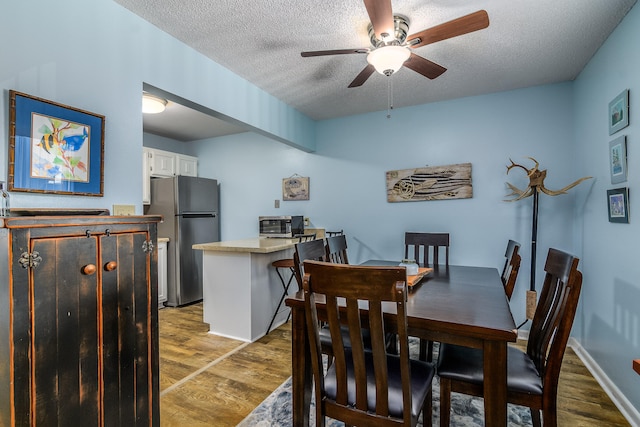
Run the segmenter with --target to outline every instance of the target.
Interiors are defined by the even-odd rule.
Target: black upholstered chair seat
[[[412,417],[418,417],[422,408],[422,404],[430,389],[435,370],[432,364],[416,360],[410,360],[412,397]],[[402,386],[400,374],[400,360],[398,356],[388,355],[387,360],[389,375],[388,379],[389,403],[389,414],[393,417],[402,418],[403,405],[402,400]],[[367,387],[368,407],[370,412],[375,412],[376,404],[376,389],[375,378],[373,374],[373,354],[365,351],[365,357],[367,373]],[[325,379],[325,389],[328,399],[336,400],[336,387],[335,364],[328,369]],[[350,404],[355,404],[355,383],[353,367],[353,363],[347,363],[348,389],[348,400]],[[345,349],[348,361],[352,360],[350,349]]]
[[[483,350],[448,344],[441,344],[439,352],[438,375],[452,380],[481,385],[483,381]],[[507,387],[510,392],[516,392],[542,396],[543,390],[542,380],[531,358],[524,352],[512,346],[507,346]]]

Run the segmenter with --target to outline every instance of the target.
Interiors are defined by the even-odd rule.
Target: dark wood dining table
[[[497,268],[465,266],[441,265],[409,290],[407,308],[409,335],[434,341],[456,344],[483,349],[484,353],[484,394],[485,426],[507,426],[507,402],[506,395],[507,373],[507,343],[517,341],[517,331]],[[292,312],[292,382],[293,426],[308,426],[312,386],[310,354],[304,310],[304,298],[302,292],[298,292],[285,300]],[[371,260],[361,265],[399,265],[397,261]],[[393,330],[393,312],[388,316],[389,330]],[[322,313],[322,304],[318,303],[319,317]]]

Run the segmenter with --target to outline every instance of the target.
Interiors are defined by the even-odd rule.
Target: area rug
[[[292,426],[291,400],[291,378],[289,378],[269,396],[240,423],[237,427],[271,427],[276,426],[281,427]],[[452,393],[451,400],[451,426],[458,427],[484,427],[484,411],[482,399],[456,393]],[[507,413],[508,425],[513,427],[532,426],[531,414],[528,408],[515,405],[508,404]],[[433,383],[433,413],[432,426],[439,426],[440,419],[439,404],[439,378],[435,377]],[[341,427],[345,425],[341,422],[327,418],[326,427]],[[310,411],[310,425],[315,425],[315,415],[313,396]],[[412,357],[417,356],[417,340],[412,340],[410,345]],[[418,426],[424,427],[421,414]],[[437,342],[433,351],[437,354]]]

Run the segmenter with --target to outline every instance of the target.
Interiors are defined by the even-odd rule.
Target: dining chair
[[[509,239],[505,254],[505,263],[501,274],[501,278],[508,300],[510,300],[516,283],[521,261],[521,257],[519,254],[520,243]]]
[[[304,261],[303,287],[306,323],[308,328],[316,405],[316,425],[324,426],[326,416],[343,422],[347,425],[406,426],[415,426],[422,411],[425,425],[430,425],[432,416],[431,388],[435,371],[432,364],[409,358],[408,332],[406,306],[407,296],[406,273],[404,268],[395,266],[388,267],[357,266],[314,261]],[[325,372],[323,365],[323,354],[319,335],[320,327],[316,302],[325,304],[327,322],[331,331],[334,360]],[[385,337],[385,316],[382,303],[394,304],[396,313],[397,331],[399,338],[399,356],[386,353]],[[370,349],[366,349],[362,337],[364,328],[368,329],[371,338]],[[351,341],[348,347],[344,342],[340,327],[346,327]],[[361,317],[360,304],[366,305],[368,312],[367,317]]]
[[[449,265],[449,246],[450,238],[449,233],[434,233],[412,232],[405,232],[405,259],[414,259],[421,266],[426,267],[433,266],[435,269],[440,263],[440,249],[444,247],[444,265]]]
[[[578,268],[579,259],[559,250],[550,248],[545,265],[545,276],[542,289],[529,334],[526,352],[512,346],[507,346],[507,401],[513,404],[530,407],[533,425],[537,427],[541,425],[540,411],[542,411],[542,419],[544,427],[553,427],[557,425],[557,397],[558,381],[563,358],[578,304],[582,281],[582,275]],[[451,399],[451,392],[455,392],[482,397],[483,393],[483,350],[441,343],[438,364],[438,374],[440,378],[440,414],[441,426],[449,426]]]
[[[405,259],[414,259],[421,266],[425,267],[432,266],[437,269],[440,264],[440,248],[444,248],[444,265],[449,266],[449,249],[450,237],[448,233],[405,232]],[[420,360],[432,361],[433,347],[433,342],[425,339],[420,339],[419,354]]]
[[[340,235],[343,235],[344,233],[343,229],[339,229],[341,230],[331,231],[325,231],[325,236],[328,237],[332,237]]]
[[[322,240],[316,240],[309,242],[303,242],[295,245],[294,260],[295,265],[294,267],[296,278],[299,284],[299,288],[302,289],[302,278],[304,274],[304,262],[309,260],[324,261],[331,262],[326,247]],[[323,351],[329,358],[327,363],[331,364],[333,359],[333,351],[331,341],[330,330],[326,324],[322,323],[319,333]],[[349,346],[349,337],[346,328],[341,331],[344,334],[346,345]],[[369,340],[367,331],[365,329],[364,336],[364,341],[368,344]]]
[[[272,267],[274,267],[282,285],[283,289],[283,293],[279,302],[275,310],[266,332],[268,335],[282,304],[285,298],[288,294],[291,283],[295,275],[295,270],[294,268],[295,264],[293,258],[286,258],[284,259],[280,259],[272,262]],[[294,235],[294,239],[297,239],[299,243],[316,239],[316,233],[310,233],[308,234],[298,234]],[[287,281],[285,283],[285,279],[280,272],[280,269],[288,269],[290,273]],[[300,290],[300,282],[297,283]],[[289,318],[287,317],[287,322]]]
[[[349,264],[347,252],[347,243],[345,235],[337,235],[335,236],[326,238],[326,245],[325,245],[328,261],[336,263],[345,264]]]
[[[304,267],[303,262],[307,260],[329,261],[326,254],[325,243],[323,239],[317,239],[315,240],[311,240],[300,242],[295,245],[294,255],[293,256],[294,264],[293,268],[295,277],[299,287],[299,290],[302,289],[302,277],[304,274]]]

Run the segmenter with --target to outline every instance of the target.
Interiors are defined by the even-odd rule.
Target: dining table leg
[[[507,423],[507,343],[504,341],[498,341],[486,340],[483,347],[484,353],[484,392],[485,426],[506,427]]]
[[[306,324],[304,308],[295,306],[290,308],[292,309],[292,405],[293,427],[309,427],[309,417],[312,389],[312,381],[310,349],[306,331]]]

